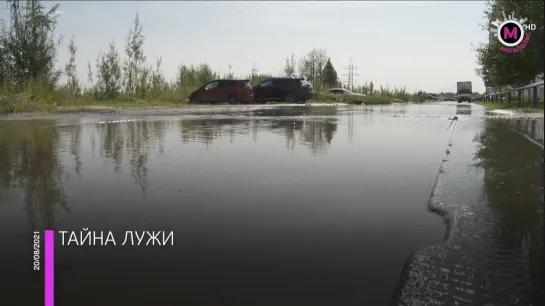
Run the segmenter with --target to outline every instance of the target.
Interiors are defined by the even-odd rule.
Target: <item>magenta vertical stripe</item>
[[[45,298],[45,306],[54,306],[54,243],[54,230],[45,230],[45,236],[44,259],[44,282],[45,292],[44,290]]]

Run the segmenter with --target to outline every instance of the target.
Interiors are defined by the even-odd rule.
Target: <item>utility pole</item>
[[[348,72],[347,74],[343,74],[348,77],[347,85],[348,89],[352,91],[354,90],[354,76],[360,76],[354,72],[357,69],[353,64],[352,58],[350,58],[349,66],[346,68],[344,68],[348,70]]]

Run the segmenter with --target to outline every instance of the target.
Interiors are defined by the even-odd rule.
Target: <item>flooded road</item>
[[[507,299],[536,303],[543,295],[543,228],[542,149],[535,142],[543,144],[543,119],[494,118],[478,105],[441,103],[379,106],[273,106],[237,109],[225,113],[172,116],[101,116],[63,117],[50,120],[0,120],[0,241],[10,247],[0,249],[1,266],[8,290],[0,298],[1,305],[43,305],[43,272],[32,271],[32,231],[52,228],[61,231],[112,231],[117,245],[62,245],[61,235],[56,235],[56,306],[73,305],[231,305],[235,306],[302,305],[383,305],[424,301],[445,301],[440,298],[460,286],[456,277],[439,280],[441,272],[460,264],[468,271],[498,270],[490,284],[512,288],[512,294],[491,299],[497,306]],[[174,246],[123,246],[126,231],[174,231]],[[479,301],[491,291],[481,290],[481,282],[467,282],[464,288],[476,294],[457,295],[461,304]],[[527,124],[535,126],[531,142],[525,134]],[[453,255],[468,254],[483,254],[467,261]],[[448,243],[458,254],[444,249],[445,235]],[[505,281],[516,277],[517,285],[509,287]],[[510,264],[511,269],[496,269]]]

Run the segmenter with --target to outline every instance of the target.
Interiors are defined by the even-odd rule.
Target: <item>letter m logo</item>
[[[511,30],[508,29],[508,27],[504,27],[503,35],[503,39],[507,39],[509,38],[513,39],[518,40],[518,29],[517,27],[513,27],[513,29]]]

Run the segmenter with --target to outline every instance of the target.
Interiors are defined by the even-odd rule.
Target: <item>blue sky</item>
[[[421,2],[399,1],[354,1],[350,2],[332,1],[313,2],[279,1],[272,2],[256,1],[191,2],[187,1],[119,1],[62,1],[57,32],[65,37],[58,58],[60,66],[68,60],[67,43],[73,34],[78,48],[77,60],[81,81],[85,83],[88,60],[94,61],[99,50],[106,50],[109,41],[116,40],[119,52],[123,50],[124,38],[133,24],[135,13],[139,12],[146,36],[145,53],[149,62],[155,63],[157,57],[163,57],[163,70],[166,78],[174,78],[179,64],[192,64],[207,63],[223,75],[231,64],[236,75],[248,75],[254,63],[259,72],[278,74],[282,71],[286,55],[294,53],[297,59],[313,48],[325,48],[342,80],[346,80],[345,69],[351,57],[359,75],[355,78],[358,84],[372,80],[376,85],[403,86],[410,90],[443,91],[455,91],[457,81],[472,80],[474,91],[484,92],[484,83],[475,73],[476,63],[472,45],[486,40],[488,36],[482,29],[484,2],[474,1],[425,1]],[[43,4],[49,8],[57,2],[48,1]],[[7,12],[3,7],[0,16],[6,16]]]

